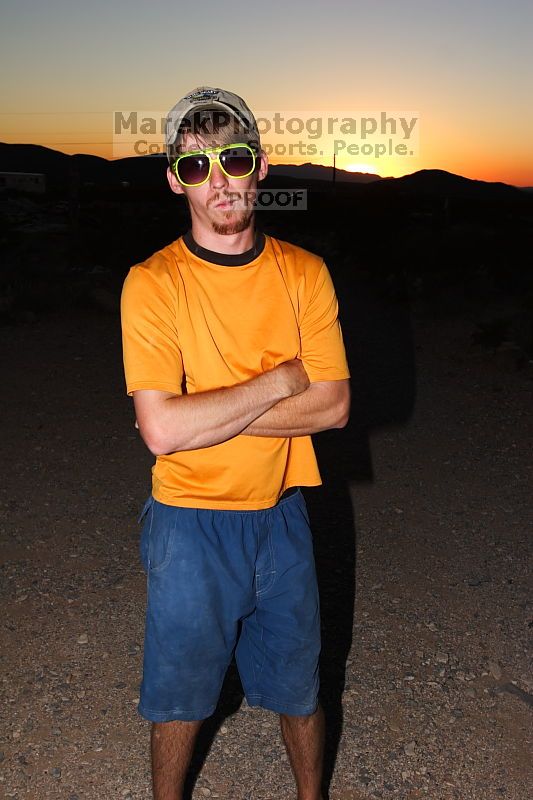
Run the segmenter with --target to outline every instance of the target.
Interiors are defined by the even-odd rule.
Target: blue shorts
[[[210,716],[216,708],[226,671],[234,654],[248,704],[290,715],[311,715],[317,708],[320,631],[319,604],[311,532],[304,498],[299,489],[285,496],[272,508],[254,511],[209,510],[169,506],[149,498],[142,513],[145,518],[140,541],[141,559],[147,575],[147,605],[143,674],[138,710],[142,716],[151,721],[201,720]]]

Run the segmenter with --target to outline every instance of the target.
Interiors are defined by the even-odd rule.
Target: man
[[[132,395],[141,437],[156,458],[151,495],[142,513],[141,556],[148,578],[144,663],[139,712],[152,723],[152,770],[154,800],[179,800],[201,720],[213,714],[229,662],[235,657],[248,704],[276,711],[301,800],[319,800],[324,736],[323,712],[317,701],[320,640],[318,594],[307,511],[299,486],[321,484],[310,434],[346,425],[349,411],[349,376],[337,315],[337,304],[331,278],[322,259],[297,247],[255,232],[253,205],[258,183],[268,171],[253,113],[239,96],[224,90],[201,87],[175,104],[167,119],[168,182],[172,191],[186,197],[191,217],[191,231],[131,270],[124,284],[122,303],[124,360],[128,394]]]

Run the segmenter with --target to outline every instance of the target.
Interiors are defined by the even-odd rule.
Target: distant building
[[[12,172],[0,172],[0,192],[9,190],[30,193],[44,193],[46,188],[46,179],[44,174],[40,173]]]

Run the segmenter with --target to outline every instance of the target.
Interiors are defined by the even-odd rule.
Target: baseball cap
[[[241,97],[232,92],[218,88],[206,87],[198,87],[186,95],[173,106],[166,118],[166,132],[165,136],[167,153],[169,160],[175,156],[172,146],[175,142],[179,131],[180,125],[194,113],[199,111],[217,109],[232,114],[245,129],[250,134],[260,142],[259,134],[256,121],[253,114]]]

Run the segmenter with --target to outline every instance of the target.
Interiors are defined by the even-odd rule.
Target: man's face
[[[251,225],[253,216],[253,203],[258,181],[265,177],[268,167],[266,155],[262,152],[260,157],[260,168],[245,178],[230,178],[222,170],[216,160],[212,162],[210,176],[206,183],[196,187],[182,186],[170,168],[167,171],[167,176],[172,192],[186,195],[193,223],[205,230],[222,235],[236,234],[245,230]],[[199,142],[197,137],[185,136],[183,153],[197,151],[204,146],[207,150],[211,145]]]

